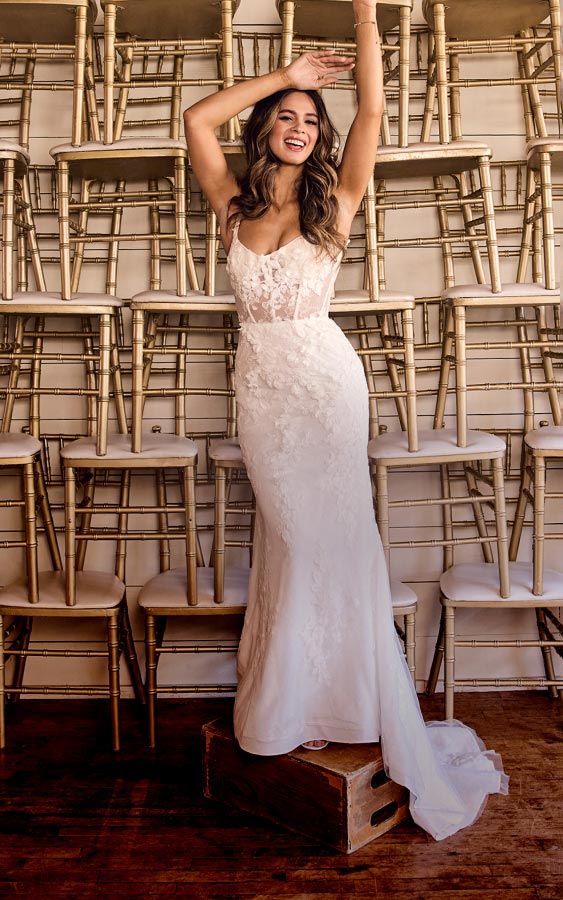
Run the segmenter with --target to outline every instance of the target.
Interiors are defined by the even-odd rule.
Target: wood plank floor
[[[202,798],[199,734],[202,723],[230,711],[228,700],[165,701],[160,704],[160,743],[156,753],[145,749],[142,721],[132,701],[123,705],[123,752],[115,757],[109,748],[107,709],[103,701],[23,701],[9,713],[7,749],[0,754],[0,896],[48,900],[152,900],[156,898],[189,898],[195,900],[338,900],[361,897],[394,900],[557,900],[563,899],[563,706],[539,693],[469,693],[457,697],[456,715],[477,730],[488,746],[501,752],[512,783],[509,797],[492,797],[481,819],[471,828],[438,844],[409,821],[348,857],[268,823]],[[441,717],[441,697],[422,701],[426,717]]]

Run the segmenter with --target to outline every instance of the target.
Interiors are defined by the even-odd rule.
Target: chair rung
[[[550,680],[543,678],[524,677],[520,678],[475,679],[456,679],[455,686],[462,687],[495,687],[499,688],[506,687],[528,687],[532,686],[541,687],[548,687],[553,686],[563,688],[563,677],[558,680]]]
[[[481,640],[477,639],[471,640],[456,640],[455,647],[487,648],[492,648],[513,647],[517,648],[536,647],[559,647],[563,646],[563,638],[556,640],[520,639],[504,640]],[[499,604],[504,601],[499,600]]]
[[[48,657],[71,658],[107,658],[108,654],[108,650],[65,650],[49,649],[46,648],[42,649],[29,649],[25,650],[9,649],[4,651],[6,656],[30,657]]]
[[[215,653],[232,652],[238,650],[238,641],[224,644],[203,645],[199,644],[189,645],[161,646],[156,648],[156,654],[171,654],[190,653],[194,654],[205,653]]]
[[[191,693],[234,693],[237,689],[237,684],[231,685],[174,685],[164,686],[158,685],[157,693],[162,694],[166,693],[170,694]]]
[[[17,689],[6,685],[5,693],[12,694],[40,694],[45,695],[50,694],[56,695],[105,696],[109,696],[109,688],[98,687],[74,686],[60,686],[28,685]]]

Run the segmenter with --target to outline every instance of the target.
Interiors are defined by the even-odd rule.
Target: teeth
[[[286,140],[286,144],[289,144],[297,147],[302,148],[306,145],[304,144],[306,143],[295,140],[290,139]]]

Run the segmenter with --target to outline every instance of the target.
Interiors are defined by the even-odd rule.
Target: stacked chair
[[[238,324],[215,219],[194,181],[180,124],[185,92],[218,90],[289,61],[306,48],[355,53],[351,0],[271,0],[280,24],[268,31],[237,30],[233,20],[241,0],[99,0],[0,0],[1,57],[0,140],[3,216],[0,366],[2,500],[10,536],[2,545],[21,551],[20,569],[0,592],[0,745],[5,746],[5,706],[27,692],[109,696],[112,747],[119,750],[120,660],[124,660],[136,698],[147,710],[149,745],[157,745],[157,696],[232,693],[237,687],[230,671],[246,606],[256,509],[238,442],[234,374]],[[391,578],[393,607],[411,675],[415,680],[415,619],[420,603],[402,563],[408,553],[439,557],[441,620],[427,686],[433,692],[444,663],[445,715],[452,717],[456,687],[532,686],[563,694],[552,651],[563,655],[563,630],[556,611],[563,602],[563,576],[548,566],[547,542],[562,536],[545,525],[558,491],[546,483],[550,462],[563,454],[555,216],[561,152],[560,0],[501,2],[423,0],[424,24],[413,24],[413,0],[384,0],[376,5],[383,53],[385,102],[380,151],[339,276],[329,312],[348,336],[363,365],[370,398],[370,462],[376,514]],[[526,159],[493,165],[493,150],[468,123],[465,95],[492,86],[520,91]],[[29,134],[38,97],[53,89],[71,97],[63,127],[70,140],[51,149],[57,235],[40,232],[41,191],[31,189],[34,147]],[[531,678],[456,674],[457,650],[472,648],[539,648],[545,672]],[[27,659],[51,655],[103,661],[108,673],[103,685],[28,684]],[[458,610],[533,610],[539,635],[498,640],[490,635],[484,611],[473,620],[471,640],[460,632]],[[105,649],[59,631],[48,648],[31,632],[37,619],[105,620]],[[502,397],[519,398],[517,427],[476,428],[470,397],[486,393],[496,405]],[[144,628],[145,674],[142,679],[131,630],[127,595],[138,580],[133,545],[155,547],[144,563],[136,612]],[[228,122],[219,138],[235,172],[243,165],[238,118]],[[415,284],[402,260],[415,246],[432,261],[432,278]],[[486,66],[491,57],[511,63],[513,74],[471,76],[472,57]],[[329,102],[351,101],[355,87],[352,74],[326,90]],[[64,397],[68,434],[49,424],[49,402]],[[194,677],[169,676],[164,660],[190,655]],[[396,222],[425,213],[424,231],[397,237]],[[503,380],[482,374],[489,360],[503,358],[512,371]],[[139,262],[121,291],[121,262],[134,247]],[[513,534],[505,483],[517,482]],[[195,659],[213,659],[215,679],[199,676]],[[499,225],[504,206],[521,225],[506,231]],[[517,177],[516,202],[508,201],[507,171]],[[533,507],[529,552],[525,542],[527,505]],[[57,243],[56,271],[44,266]],[[422,492],[405,490],[413,472]],[[495,178],[501,180],[500,203],[494,206]]]

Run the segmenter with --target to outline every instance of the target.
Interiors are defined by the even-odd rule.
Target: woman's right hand
[[[288,82],[288,86],[297,90],[316,90],[338,81],[338,74],[351,70],[354,66],[354,58],[336,55],[330,49],[325,51],[307,52],[302,54],[282,70]]]

